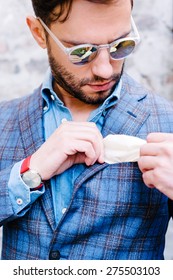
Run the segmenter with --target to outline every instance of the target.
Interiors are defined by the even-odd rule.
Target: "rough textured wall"
[[[34,41],[25,23],[25,18],[27,14],[32,14],[30,0],[0,0],[0,100],[15,98],[29,93],[41,83],[48,64],[47,63],[46,51],[40,49]],[[140,82],[162,95],[171,100],[173,99],[173,14],[173,0],[134,0],[134,8],[133,15],[141,36],[141,43],[133,55],[127,61],[126,66],[129,73]],[[170,244],[173,243],[170,241],[173,231],[170,226],[167,237],[167,243],[165,255],[167,259],[173,259],[173,255]]]
[[[173,100],[173,0],[164,0],[166,1],[158,0],[134,0],[135,7],[134,14],[141,37],[141,43],[139,47],[137,52],[130,58],[128,62],[129,72],[135,77],[142,83],[148,87],[169,99]]]

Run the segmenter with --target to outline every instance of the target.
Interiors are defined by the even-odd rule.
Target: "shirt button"
[[[23,204],[23,200],[21,198],[17,198],[16,202],[17,202],[18,205],[22,205]]]
[[[49,108],[46,106],[42,109],[45,111]]]
[[[55,98],[54,95],[51,95],[51,98],[54,102]]]
[[[66,212],[67,208],[63,208],[62,210],[62,214],[64,214]]]
[[[63,123],[67,121],[66,117],[65,119],[64,117],[61,121],[61,123]]]
[[[49,259],[52,260],[59,260],[60,258],[60,252],[58,251],[51,251],[49,255]]]

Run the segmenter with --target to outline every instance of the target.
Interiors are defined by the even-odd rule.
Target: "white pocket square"
[[[103,139],[104,147],[104,156],[105,162],[110,164],[124,162],[134,162],[138,160],[140,155],[140,147],[146,143],[146,141],[140,138],[132,136],[124,135],[108,135]]]

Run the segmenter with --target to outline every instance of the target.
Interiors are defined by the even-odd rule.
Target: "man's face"
[[[54,88],[57,89],[63,99],[64,96],[74,97],[85,103],[92,104],[101,104],[112,92],[119,81],[122,74],[124,61],[122,60],[117,61],[110,59],[109,50],[105,48],[99,50],[96,58],[92,61],[82,66],[73,65],[66,54],[57,46],[53,40],[49,37],[47,46],[50,66],[55,80]],[[125,0],[115,1],[118,4],[110,4],[108,5],[92,3],[84,0],[74,0],[69,18],[63,23],[57,22],[51,25],[51,30],[61,41],[66,47],[72,47],[81,44],[89,43],[97,45],[107,44],[126,35],[130,32],[131,24],[131,8],[130,1]]]

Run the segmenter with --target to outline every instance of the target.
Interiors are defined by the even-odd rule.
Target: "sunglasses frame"
[[[78,66],[78,64],[72,61],[70,58],[71,53],[76,50],[80,48],[92,47],[97,49],[97,54],[99,50],[104,48],[108,48],[110,50],[113,45],[118,44],[125,41],[134,41],[135,45],[134,49],[136,46],[140,41],[140,36],[138,30],[134,21],[133,17],[131,15],[131,21],[132,27],[134,31],[135,36],[130,37],[126,37],[118,39],[114,41],[109,44],[98,45],[90,44],[82,44],[74,46],[69,48],[64,46],[61,42],[54,34],[49,28],[43,21],[40,17],[37,17],[41,24],[50,36],[54,41],[61,49],[67,56],[68,54],[69,59],[73,64]],[[111,52],[109,52],[112,60],[121,60],[125,58],[131,54],[132,52],[125,56],[121,58],[114,58],[111,56]],[[79,64],[79,66],[85,65],[86,64],[90,62],[90,61],[88,61],[83,64]],[[97,55],[96,53],[96,55],[91,61],[93,61]],[[79,60],[78,62],[80,62]]]

